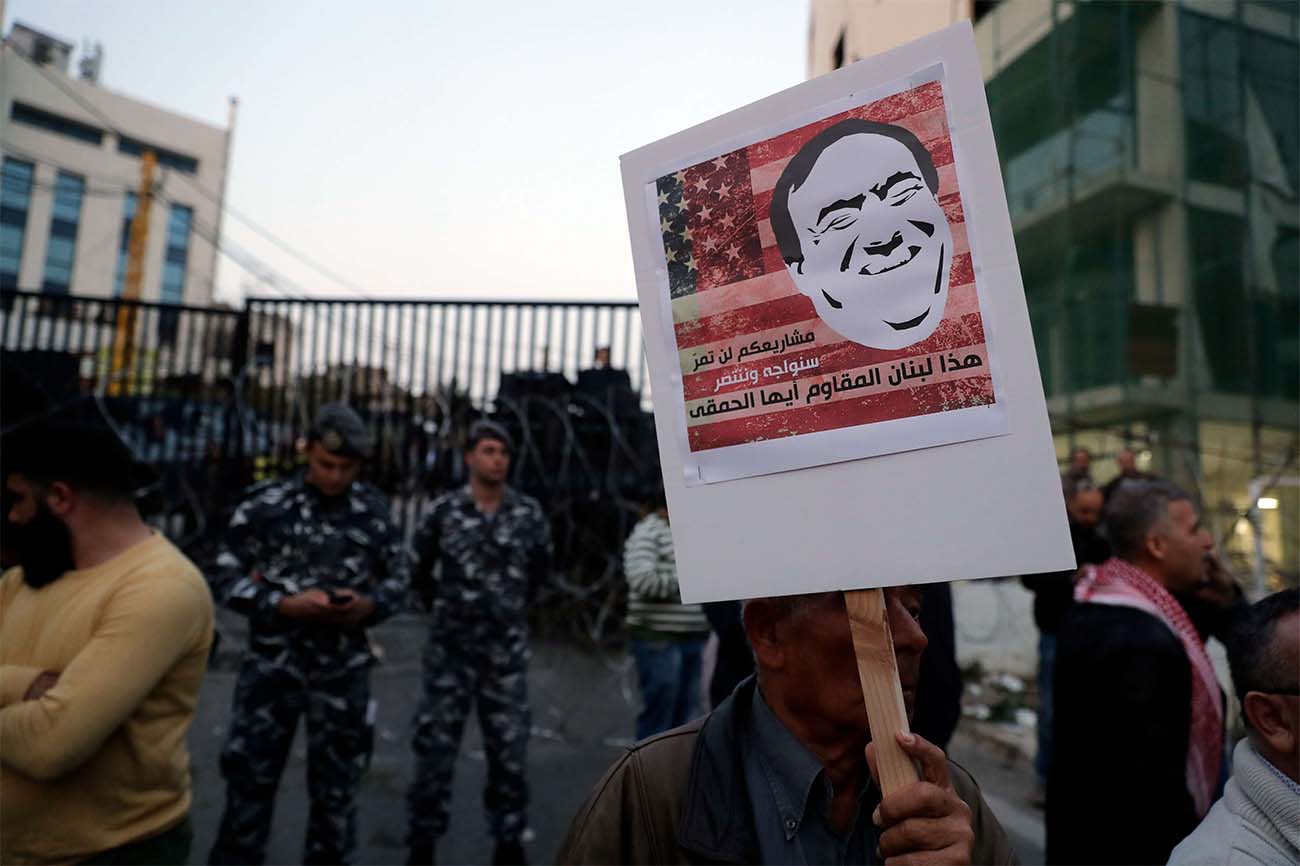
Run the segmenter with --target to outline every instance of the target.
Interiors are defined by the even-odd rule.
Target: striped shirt
[[[653,511],[635,526],[624,547],[624,569],[629,588],[629,597],[627,623],[634,636],[678,637],[699,636],[709,632],[709,625],[700,605],[681,605],[671,532],[668,520]]]

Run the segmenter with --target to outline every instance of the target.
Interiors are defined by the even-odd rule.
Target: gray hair
[[[833,596],[841,596],[839,592],[829,591],[796,595],[755,598],[744,601],[742,605],[742,619],[747,625],[751,605],[758,603],[765,603],[776,609],[778,621],[802,619],[811,610]]]
[[[829,597],[837,597],[842,594],[838,592],[817,592],[797,595],[762,597],[745,600],[742,604],[742,625],[745,629],[750,652],[755,662],[757,671],[762,677],[762,667],[758,663],[758,657],[752,641],[748,641],[748,630],[752,606],[756,604],[766,604],[776,609],[776,622],[799,622],[820,604],[825,603]]]
[[[1121,558],[1130,559],[1142,552],[1149,532],[1166,514],[1171,503],[1178,501],[1190,501],[1190,497],[1183,489],[1168,481],[1128,479],[1120,483],[1106,504],[1104,522],[1107,537],[1115,553]]]

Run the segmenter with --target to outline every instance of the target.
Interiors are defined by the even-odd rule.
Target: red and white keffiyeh
[[[1218,681],[1204,643],[1184,608],[1161,584],[1140,569],[1121,559],[1113,557],[1099,566],[1087,566],[1075,589],[1075,601],[1130,607],[1143,611],[1161,620],[1181,640],[1192,671],[1191,713],[1186,771],[1186,782],[1199,818],[1204,816],[1210,808],[1220,773],[1224,738],[1224,722]]]

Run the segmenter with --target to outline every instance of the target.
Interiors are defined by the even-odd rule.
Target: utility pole
[[[142,156],[140,181],[136,208],[130,227],[126,273],[118,312],[108,392],[112,397],[129,392],[123,382],[134,364],[137,309],[136,304],[141,296],[150,217],[152,207],[156,158],[153,150],[145,150]]]
[[[232,147],[233,135],[235,128],[239,101],[237,97],[232,95],[229,99],[228,108],[228,123],[225,136],[223,155],[221,184],[218,191],[216,223],[214,227],[211,280],[209,288],[210,301],[215,294],[215,284],[218,261],[218,252],[221,244],[225,210],[224,207],[229,184],[229,170]]]

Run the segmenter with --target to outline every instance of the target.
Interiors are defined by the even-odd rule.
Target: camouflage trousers
[[[259,864],[264,862],[276,792],[300,717],[305,715],[308,749],[307,782],[310,806],[302,864],[350,863],[356,843],[356,795],[371,746],[365,715],[369,698],[369,669],[333,670],[327,679],[307,676],[291,667],[273,665],[250,653],[242,664],[234,695],[230,730],[221,755],[221,770],[227,786],[225,809],[209,860],[210,864]]]
[[[517,841],[527,825],[526,750],[530,727],[527,687],[527,633],[510,631],[494,637],[434,634],[424,652],[424,695],[413,722],[413,747],[416,759],[415,776],[408,791],[409,843],[414,846],[433,842],[446,832],[452,781],[466,719],[473,703],[477,711],[487,763],[487,782],[483,800],[491,836],[500,841]]]

